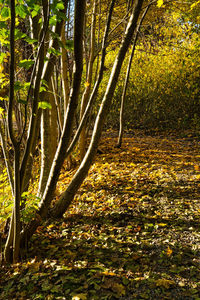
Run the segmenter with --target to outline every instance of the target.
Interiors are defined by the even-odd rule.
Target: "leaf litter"
[[[0,299],[95,299],[192,299],[196,300],[200,299],[200,200],[200,144],[198,139],[176,138],[178,137],[144,136],[139,134],[132,137],[125,137],[122,149],[115,148],[116,138],[112,137],[104,137],[101,144],[102,154],[97,156],[96,160],[70,208],[61,220],[49,221],[38,228],[29,245],[28,252],[24,253],[23,262],[12,266],[2,266],[0,273]],[[63,173],[58,187],[60,191],[69,180],[73,172]]]

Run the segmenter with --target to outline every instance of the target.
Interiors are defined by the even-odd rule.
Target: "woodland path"
[[[73,204],[65,215],[63,219],[45,224],[38,229],[29,246],[28,252],[24,254],[24,262],[8,268],[4,266],[0,272],[0,299],[72,299],[76,300],[97,299],[159,299],[200,300],[200,142],[199,138],[190,136],[180,137],[172,135],[166,137],[159,135],[155,136],[145,135],[138,133],[134,136],[126,134],[122,149],[113,148],[117,140],[114,134],[103,137],[100,147],[103,153],[97,157]],[[75,170],[68,172],[63,169],[57,189],[62,190]]]

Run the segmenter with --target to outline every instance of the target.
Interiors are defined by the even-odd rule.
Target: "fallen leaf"
[[[87,300],[87,294],[85,293],[80,293],[82,294],[78,294],[72,297],[72,300]]]
[[[168,247],[166,252],[167,256],[171,257],[170,256],[172,255],[173,251],[170,247]]]
[[[163,287],[167,289],[168,289],[173,285],[175,285],[175,282],[171,280],[165,279],[158,279],[156,283],[156,286]]]

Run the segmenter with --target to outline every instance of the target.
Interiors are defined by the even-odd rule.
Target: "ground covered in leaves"
[[[167,137],[159,136],[143,136],[139,134],[124,139],[122,149],[114,148],[116,137],[105,137],[102,141],[101,149],[104,154],[98,155],[72,206],[61,221],[49,222],[40,227],[30,243],[28,252],[24,254],[24,261],[11,267],[2,266],[0,273],[0,299],[71,299],[75,300],[100,299],[170,299],[200,300],[200,294],[200,140],[195,137],[189,137],[179,138],[172,135]],[[62,190],[69,180],[70,173],[63,172],[58,188]]]

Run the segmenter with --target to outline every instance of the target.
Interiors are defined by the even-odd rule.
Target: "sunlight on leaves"
[[[159,279],[156,281],[156,285],[160,287],[163,287],[167,289],[171,288],[171,286],[175,285],[175,282],[171,280],[166,279],[162,278],[164,279]]]
[[[169,258],[171,255],[172,255],[173,251],[170,247],[168,247],[166,253]]]
[[[81,294],[79,294],[72,297],[72,300],[87,300],[87,294],[83,293]]]
[[[163,5],[163,0],[158,0],[157,2],[157,6],[160,7]]]

